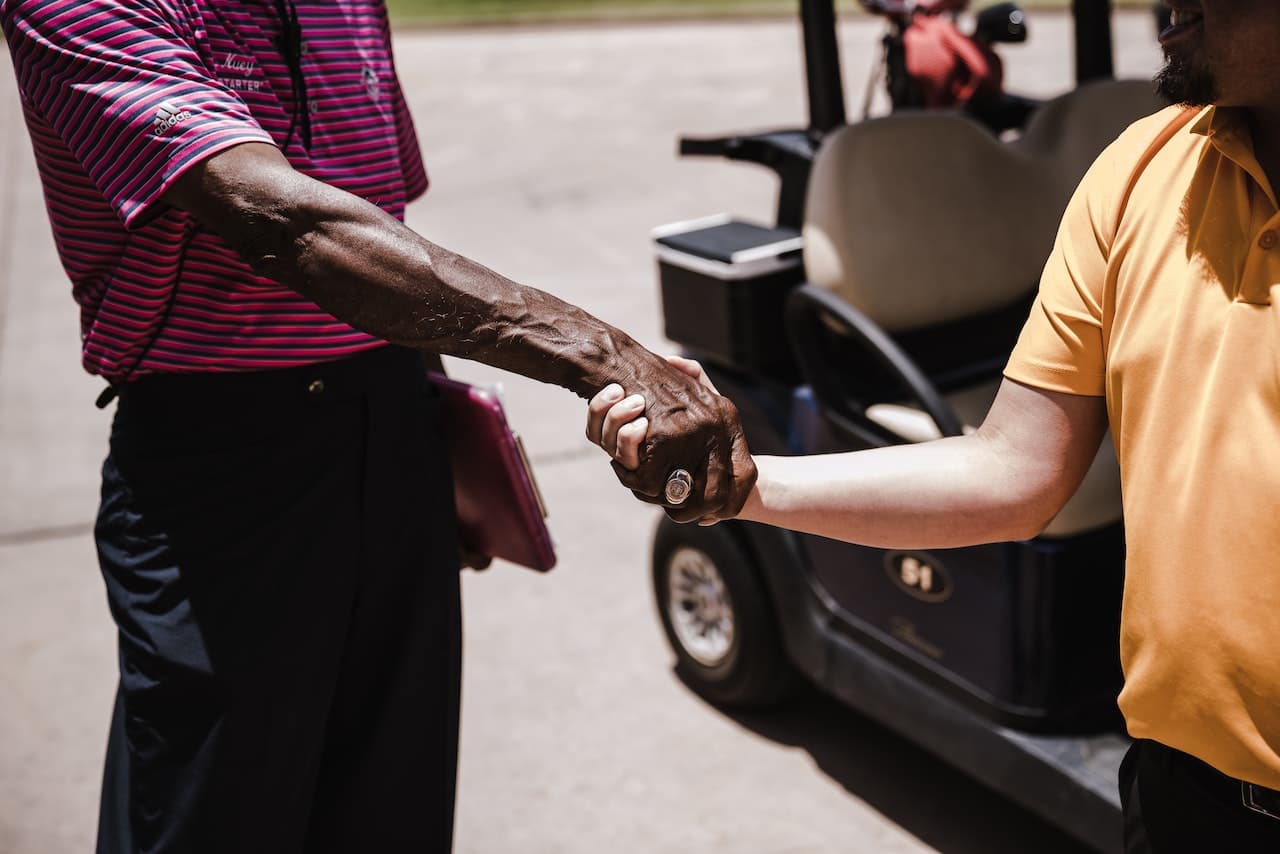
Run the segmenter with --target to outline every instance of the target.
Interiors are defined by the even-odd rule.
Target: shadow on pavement
[[[747,729],[778,743],[803,749],[811,755],[819,769],[872,808],[942,854],[1021,854],[1033,850],[1040,854],[1094,854],[1091,849],[886,728],[806,685],[786,705],[765,712],[724,712]]]

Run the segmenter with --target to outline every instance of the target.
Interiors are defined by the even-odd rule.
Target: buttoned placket
[[[1255,305],[1270,305],[1272,285],[1280,284],[1280,210],[1273,187],[1253,152],[1250,134],[1237,117],[1233,121],[1212,129],[1210,135],[1211,142],[1223,156],[1244,172],[1249,177],[1251,199],[1249,220],[1246,224],[1250,238],[1236,298],[1238,302]],[[1260,214],[1266,218],[1261,228],[1256,225]]]
[[[1249,246],[1249,252],[1243,271],[1237,301],[1258,305],[1269,305],[1271,301],[1271,292],[1273,287],[1280,283],[1280,212],[1273,215]]]

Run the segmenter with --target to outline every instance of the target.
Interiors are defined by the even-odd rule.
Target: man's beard
[[[1179,52],[1166,53],[1166,61],[1164,66],[1156,76],[1155,81],[1158,94],[1174,103],[1197,107],[1207,106],[1216,102],[1219,98],[1218,83],[1210,72],[1201,68],[1193,67]]]

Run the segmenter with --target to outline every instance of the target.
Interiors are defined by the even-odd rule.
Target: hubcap
[[[724,661],[732,648],[735,636],[735,624],[732,602],[723,579],[711,558],[702,551],[686,546],[678,549],[672,554],[667,564],[668,614],[675,634],[682,647],[697,663],[713,668]]]

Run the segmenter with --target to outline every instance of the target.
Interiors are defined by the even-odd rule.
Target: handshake
[[[638,378],[630,389],[613,382],[589,400],[586,437],[610,454],[618,480],[642,501],[662,505],[673,521],[709,524],[738,515],[756,482],[757,470],[744,438],[735,405],[717,392],[698,362],[674,356],[667,358],[667,365]]]

